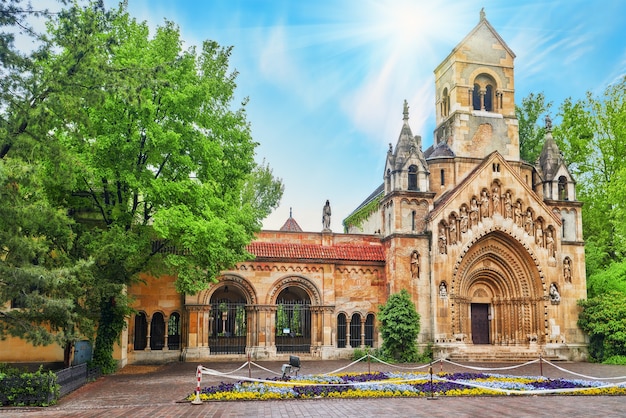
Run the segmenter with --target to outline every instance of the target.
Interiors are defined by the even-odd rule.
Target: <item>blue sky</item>
[[[257,150],[258,161],[265,159],[285,184],[285,192],[280,206],[264,223],[264,229],[279,229],[293,210],[293,216],[305,231],[322,231],[322,207],[328,198],[333,210],[331,230],[342,233],[342,220],[381,183],[388,144],[396,142],[402,123],[402,103],[406,98],[410,107],[410,123],[413,133],[421,135],[425,148],[431,145],[434,126],[434,69],[479,21],[479,10],[484,7],[487,18],[516,55],[516,103],[532,92],[543,92],[557,107],[567,97],[582,98],[588,90],[599,95],[608,84],[626,74],[626,1],[610,0],[601,3],[575,0],[536,1],[468,0],[319,0],[315,1],[207,0],[129,0],[129,10],[138,20],[147,20],[152,27],[162,24],[165,18],[178,24],[187,45],[198,45],[207,38],[234,47],[231,64],[238,72],[238,95],[250,99],[247,110],[254,138],[260,145]]]

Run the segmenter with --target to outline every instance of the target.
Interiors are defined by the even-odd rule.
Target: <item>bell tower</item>
[[[496,150],[508,160],[519,161],[519,135],[514,102],[514,54],[487,20],[484,11],[481,10],[479,23],[452,51],[435,70],[436,106],[436,128],[434,133],[435,145],[445,143],[457,157],[483,158]]]

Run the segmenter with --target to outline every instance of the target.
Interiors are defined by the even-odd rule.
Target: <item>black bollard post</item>
[[[543,368],[542,361],[542,357],[541,353],[539,358],[540,370],[540,376],[543,377]]]
[[[248,362],[248,368],[249,378],[251,378],[251,356],[249,352],[247,356]]]

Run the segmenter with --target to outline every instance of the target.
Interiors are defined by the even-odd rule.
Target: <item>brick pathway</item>
[[[570,417],[603,416],[601,417],[626,416],[626,397],[587,396],[519,396],[425,399],[421,398],[373,399],[344,400],[334,399],[232,402],[206,402],[201,405],[192,405],[182,400],[195,389],[196,381],[195,375],[196,363],[176,363],[163,366],[128,366],[117,374],[103,377],[87,385],[62,399],[58,405],[46,408],[0,408],[0,417],[138,417],[286,417],[346,417],[350,416],[369,417],[387,416],[400,417],[428,416],[433,417],[500,417],[504,416],[527,417],[557,416]],[[606,377],[626,375],[626,367],[578,363],[558,363],[559,366],[584,375]],[[556,377],[575,378],[544,363],[542,370],[536,362],[522,368],[500,372],[508,374]],[[330,372],[347,365],[349,361],[303,361],[302,373],[309,374]],[[389,366],[377,364],[357,363],[346,371],[391,370]],[[218,371],[228,372],[238,368],[242,363],[203,364]],[[270,377],[271,373],[252,366],[251,377],[263,378]],[[279,373],[282,362],[258,362],[266,368]],[[211,385],[228,379],[203,376],[203,385]],[[443,371],[464,370],[445,363]],[[248,369],[244,368],[235,374],[248,377]],[[471,366],[496,367],[505,365],[481,364]],[[441,366],[435,365],[434,370],[439,371]]]

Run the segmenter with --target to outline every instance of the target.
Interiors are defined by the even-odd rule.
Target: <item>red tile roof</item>
[[[308,244],[291,244],[279,243],[253,242],[246,248],[249,252],[260,258],[278,258],[330,260],[373,261],[385,261],[384,251],[382,246],[374,245],[353,245],[327,246]]]

